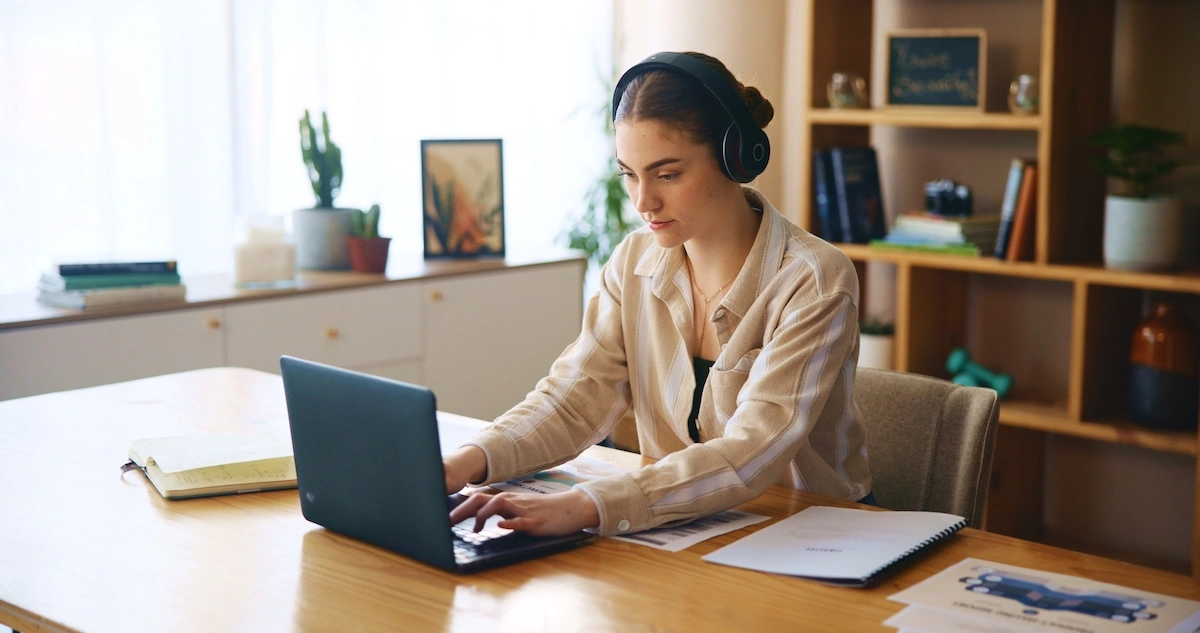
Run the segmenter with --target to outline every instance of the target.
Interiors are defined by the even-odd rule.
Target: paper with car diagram
[[[1192,601],[1071,576],[968,558],[911,587],[893,595],[889,599],[911,605],[885,622],[888,626],[927,633],[1039,633],[1043,632],[1104,633],[1194,633],[1200,629],[1200,602]]]

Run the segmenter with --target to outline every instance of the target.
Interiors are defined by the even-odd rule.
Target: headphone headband
[[[719,157],[724,171],[730,179],[743,183],[751,181],[765,169],[770,155],[769,139],[765,133],[754,121],[751,111],[729,81],[703,62],[686,54],[670,52],[660,52],[644,58],[625,72],[616,85],[612,101],[612,117],[615,122],[619,104],[628,84],[640,74],[656,70],[679,73],[696,79],[717,101],[730,117],[731,123],[726,128]]]

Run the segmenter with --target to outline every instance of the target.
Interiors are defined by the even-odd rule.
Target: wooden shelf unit
[[[874,127],[893,127],[1027,135],[1039,165],[1035,261],[1010,263],[987,256],[977,258],[877,249],[857,244],[837,244],[857,265],[865,294],[878,263],[894,267],[897,369],[948,378],[944,363],[953,347],[967,346],[970,333],[994,348],[1017,348],[1003,368],[1014,376],[1014,392],[1002,407],[986,529],[1036,540],[1043,534],[1044,460],[1048,433],[1196,457],[1198,450],[1197,432],[1158,431],[1134,425],[1124,414],[1130,336],[1142,313],[1146,290],[1200,301],[1200,271],[1145,273],[1107,270],[1101,265],[1104,178],[1088,164],[1094,152],[1086,143],[1087,135],[1109,126],[1116,0],[1040,0],[1040,114],[1019,117],[1004,111],[940,115],[876,109],[834,110],[826,108],[825,83],[834,71],[865,69],[868,84],[877,46],[873,0],[808,0],[809,45],[804,63],[810,76],[800,99],[805,141],[802,151],[800,224],[819,233],[811,181],[814,150],[839,146],[870,144]],[[981,319],[992,325],[1005,318],[1037,320],[1028,314],[997,316],[988,312],[1014,294],[1042,295],[1069,315],[1045,328],[1064,332],[1050,343],[1036,337],[996,340]],[[1200,508],[1193,519],[1191,574],[1200,577]],[[981,25],[1004,18],[981,14]],[[891,158],[880,151],[881,171]],[[1029,0],[1014,0],[1012,5],[1029,6]]]

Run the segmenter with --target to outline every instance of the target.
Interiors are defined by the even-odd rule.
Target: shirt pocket
[[[708,382],[716,420],[722,429],[736,410],[738,396],[748,381],[751,368],[762,349],[755,349],[740,357],[730,368],[718,369],[715,365],[710,371]]]

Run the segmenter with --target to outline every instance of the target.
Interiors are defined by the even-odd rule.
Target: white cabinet
[[[384,284],[370,287],[314,293],[287,298],[232,304],[225,308],[227,365],[279,373],[279,357],[285,354],[337,366],[366,370],[370,368],[417,364],[422,351],[421,312],[422,306],[419,282]]]
[[[521,401],[548,372],[553,361],[578,336],[582,319],[582,267],[578,265],[549,265],[425,281],[426,320],[425,382],[435,393],[441,409],[490,421]]]
[[[548,371],[553,360],[577,336],[582,318],[583,259],[570,258],[527,265],[498,266],[487,262],[438,264],[431,273],[366,285],[351,277],[342,286],[326,280],[326,287],[278,294],[212,299],[206,305],[138,315],[92,315],[67,323],[0,328],[0,400],[214,366],[244,367],[279,373],[279,357],[285,354],[432,387],[442,410],[491,420],[519,402]],[[474,267],[452,274],[444,272],[445,265]]]
[[[194,369],[224,365],[224,342],[221,327],[221,307],[182,310],[142,315],[95,319],[79,322],[0,331],[0,400],[56,391],[86,387]]]

